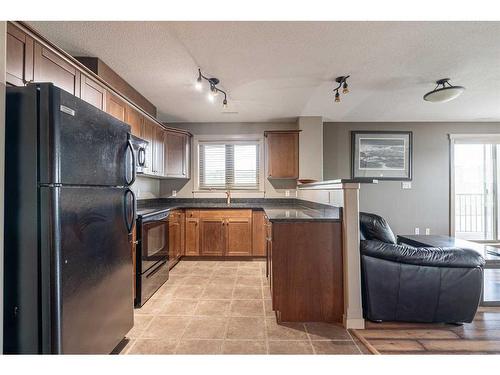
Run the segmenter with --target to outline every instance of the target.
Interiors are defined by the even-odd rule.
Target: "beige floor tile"
[[[353,341],[312,341],[313,349],[314,347],[315,354],[362,354],[358,348]]]
[[[252,355],[261,354],[266,354],[267,352],[265,341],[241,340],[225,340],[223,345],[223,349],[222,354],[248,354]]]
[[[208,286],[204,291],[202,294],[201,299],[232,299],[233,291],[234,287],[222,286]]]
[[[188,354],[195,355],[199,354],[201,355],[205,354],[207,355],[220,354],[222,349],[223,340],[184,340],[184,339],[180,341],[175,354]]]
[[[268,285],[263,285],[262,290],[264,299],[270,299],[272,298],[270,288]]]
[[[185,339],[224,339],[225,333],[226,332],[227,318],[223,317],[199,317],[197,316],[192,319],[186,329],[182,338]]]
[[[308,337],[304,327],[304,324],[300,323],[282,323],[278,324],[275,318],[267,318],[266,321],[267,336],[269,340],[308,340]]]
[[[269,341],[269,354],[313,354],[313,350],[310,341]]]
[[[183,280],[182,285],[202,286],[203,286],[209,283],[210,278],[209,276],[189,275],[185,276]]]
[[[263,318],[237,317],[230,317],[228,325],[226,339],[239,339],[260,340],[265,338],[265,324]]]
[[[175,284],[164,284],[164,286],[160,287],[151,297],[151,299],[162,299],[166,300],[172,297],[175,292],[177,285]]]
[[[119,354],[119,355],[123,355],[128,354],[128,353],[130,349],[135,343],[135,339],[130,339],[125,346],[126,347],[123,347]]]
[[[191,319],[190,317],[179,317],[159,316],[155,316],[152,321],[149,325],[147,329],[146,328],[140,338],[165,339],[179,339],[182,335],[187,326]]]
[[[241,286],[245,286],[260,287],[261,285],[261,278],[258,276],[238,276],[236,281],[236,285],[237,287]]]
[[[304,324],[311,340],[351,340],[350,336],[346,329],[339,325],[319,322],[310,322]]]
[[[232,261],[228,260],[230,261],[221,261],[217,263],[216,268],[238,268],[238,263],[240,263],[236,261]]]
[[[200,316],[214,316],[223,317],[228,316],[229,308],[230,308],[231,300],[200,300],[196,309],[193,315]]]
[[[238,265],[239,268],[247,268],[260,269],[260,262],[246,261],[241,261],[243,262],[239,262]]]
[[[194,267],[190,269],[188,274],[190,275],[203,276],[211,276],[214,272],[215,268],[198,267]]]
[[[235,283],[237,278],[236,276],[228,275],[221,275],[217,274],[213,276],[212,277],[208,282],[209,287],[210,286],[214,285],[229,286],[234,286]]]
[[[184,316],[189,316],[193,315],[197,305],[198,300],[186,299],[173,299],[168,301],[167,301],[160,311],[159,310],[159,315]]]
[[[137,339],[134,344],[126,354],[174,354],[176,347],[178,343],[178,340],[164,339]]]
[[[127,333],[126,337],[129,338],[138,338],[153,319],[154,315],[135,315],[134,318],[134,325],[132,329]]]
[[[223,267],[215,269],[215,272],[211,275],[214,276],[237,276],[238,270],[237,268],[228,268]]]
[[[257,268],[248,268],[240,267],[237,272],[238,276],[250,276],[259,277],[259,279],[262,275],[261,270]]]
[[[176,289],[173,295],[174,299],[196,299],[200,298],[203,292],[204,288],[205,287],[193,285],[179,285]]]
[[[171,286],[183,284],[186,277],[186,275],[185,274],[181,274],[177,273],[175,274],[169,274],[169,277],[167,281],[164,285],[167,286],[171,287]]]
[[[264,299],[264,305],[265,313],[266,317],[275,317],[276,315],[272,308],[272,300],[270,299]]]
[[[263,299],[262,290],[261,286],[260,287],[238,286],[237,285],[234,289],[233,296],[234,299]]]
[[[165,299],[161,298],[159,299],[150,299],[140,308],[135,309],[134,311],[134,315],[140,315],[142,314],[153,315],[158,313],[166,302]]]
[[[264,317],[264,308],[262,300],[232,300],[229,314],[230,316],[257,317]]]

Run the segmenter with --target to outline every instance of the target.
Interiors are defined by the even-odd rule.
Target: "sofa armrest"
[[[402,263],[423,266],[448,267],[451,268],[470,268],[483,267],[485,263],[484,258],[477,252],[471,249],[453,248],[436,248],[428,247],[416,248],[408,246],[392,244],[374,240],[366,240],[360,242],[360,248],[361,254],[372,257]]]

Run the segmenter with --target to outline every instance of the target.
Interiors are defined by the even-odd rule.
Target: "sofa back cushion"
[[[382,242],[396,244],[396,238],[389,225],[384,218],[375,214],[360,212],[360,226],[361,238],[367,240],[377,240]]]

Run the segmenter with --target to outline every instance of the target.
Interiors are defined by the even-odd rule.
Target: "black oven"
[[[169,234],[168,211],[161,211],[144,215],[138,215],[137,230],[136,265],[136,290],[135,307],[141,307],[168,279],[168,266]]]

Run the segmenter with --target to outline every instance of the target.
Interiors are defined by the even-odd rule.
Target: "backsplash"
[[[160,180],[146,177],[137,176],[135,183],[133,184],[131,188],[136,195],[137,200],[148,199],[154,199],[160,197]]]

